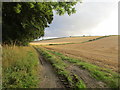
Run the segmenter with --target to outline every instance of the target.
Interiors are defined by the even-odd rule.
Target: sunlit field
[[[118,36],[111,36],[107,37],[93,41],[91,39],[89,42],[77,44],[73,44],[59,45],[53,45],[43,46],[51,50],[59,51],[59,52],[63,53],[68,56],[80,59],[84,59],[82,60],[85,61],[98,65],[102,67],[108,68],[114,71],[118,71]]]

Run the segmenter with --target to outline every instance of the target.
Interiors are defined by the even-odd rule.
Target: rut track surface
[[[40,79],[40,88],[65,88],[63,84],[59,79],[55,73],[51,65],[48,61],[43,58],[37,50],[36,48],[36,52],[37,51],[39,55],[39,59],[41,64],[41,68]]]
[[[84,81],[84,82],[88,89],[89,88],[108,88],[105,86],[107,86],[104,82],[96,80],[96,79],[92,77],[88,71],[79,67],[80,66],[77,66],[74,64],[64,60],[64,64],[65,63],[68,65],[66,69],[70,72],[71,72],[71,74],[77,75],[79,79]],[[61,58],[59,56],[56,57]],[[54,55],[56,54],[51,53]]]
[[[76,66],[75,65],[68,62],[65,63],[69,64],[69,67],[66,69],[68,70],[72,73],[73,73],[79,77],[79,79],[82,79],[86,85],[88,89],[89,88],[105,88],[106,86],[106,84],[100,81],[98,81],[90,75],[90,74],[87,70],[79,68],[80,67]]]
[[[40,88],[66,88],[64,84],[65,83],[61,81],[60,77],[58,77],[55,73],[53,68],[50,63],[41,56],[39,56],[40,62],[41,62],[42,70],[41,69],[42,74],[40,76],[41,79]],[[67,64],[66,70],[70,72],[72,76],[73,75],[77,75],[80,81],[81,79],[85,84],[87,87],[88,88],[107,88],[107,86],[104,82],[96,80],[96,79],[92,77],[90,73],[86,70],[81,68],[78,66],[77,66],[74,64],[67,61],[65,61],[63,62]],[[59,56],[56,57],[60,58]],[[55,55],[54,53],[53,55]]]

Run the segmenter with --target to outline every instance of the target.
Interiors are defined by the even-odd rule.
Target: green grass
[[[103,36],[93,39],[91,39],[87,41],[81,42],[84,43],[94,41],[104,38],[108,37],[110,36]]]
[[[62,43],[60,44],[47,44],[50,45],[61,45],[72,44],[77,44],[75,43]]]
[[[57,74],[64,78],[65,82],[67,82],[70,87],[73,88],[86,88],[86,86],[83,81],[78,79],[76,75],[71,75],[71,74],[67,69],[66,71],[67,64],[63,63],[65,62],[63,61],[59,58],[47,51],[47,50],[40,47],[36,47],[41,55],[42,55],[44,59],[48,60],[54,68]],[[77,80],[77,82],[75,81],[74,80],[75,76]]]
[[[61,45],[74,44],[79,44],[89,42],[97,40],[108,37],[110,36],[103,36],[93,39],[88,40],[83,42],[75,43],[67,43],[55,44],[47,44],[50,45]]]
[[[63,61],[66,60],[71,63],[73,63],[80,67],[80,68],[85,69],[89,71],[92,77],[96,78],[98,81],[102,81],[107,84],[108,87],[116,88],[119,87],[118,80],[119,78],[120,80],[120,78],[119,74],[108,69],[102,68],[98,66],[88,63],[84,62],[80,60],[68,57],[63,55],[63,54],[53,51],[47,50],[50,52],[60,57]]]
[[[38,87],[39,80],[38,77],[39,62],[37,53],[36,52],[32,47],[25,47],[9,46],[3,46],[3,56],[2,54],[3,58],[2,60],[3,64],[2,69],[2,73],[3,77],[2,75],[3,81],[2,79],[3,87],[4,88],[34,88]]]

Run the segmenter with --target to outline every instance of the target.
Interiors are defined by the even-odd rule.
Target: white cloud
[[[114,35],[118,34],[118,10],[116,9],[114,9],[111,13],[109,17],[102,22],[95,28],[94,28],[92,32],[95,34],[100,35],[98,34],[103,35],[110,35],[110,34]]]
[[[117,4],[116,2],[85,2],[81,4],[77,4],[76,7],[77,11],[76,14],[74,14],[70,16],[66,15],[62,16],[55,15],[54,18],[53,22],[50,26],[50,28],[47,28],[45,31],[45,36],[48,37],[60,37],[65,36],[82,35],[101,35],[112,34],[116,34],[118,30],[117,27],[117,20],[118,18],[117,7],[118,9]],[[95,0],[90,0],[93,1]]]

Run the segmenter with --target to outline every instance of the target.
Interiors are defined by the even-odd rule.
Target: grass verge
[[[2,71],[2,75],[3,81],[2,79],[3,86],[2,84],[3,88],[34,88],[38,87],[39,80],[38,77],[39,62],[37,53],[36,52],[34,49],[35,48],[29,47],[25,47],[9,46],[3,46],[3,52],[2,57],[3,55],[2,64],[3,62]]]
[[[94,41],[104,38],[108,37],[110,36],[103,36],[93,39],[91,39],[87,41],[81,42],[84,43]]]
[[[62,45],[73,44],[78,44],[76,43],[62,43],[60,44],[47,44],[50,45]]]
[[[108,69],[102,68],[98,66],[88,63],[81,61],[77,59],[72,58],[65,56],[62,54],[54,51],[48,50],[50,52],[56,55],[57,56],[59,56],[62,60],[66,60],[71,63],[73,63],[80,67],[80,68],[85,69],[89,71],[92,77],[96,78],[97,80],[102,81],[107,84],[108,87],[114,88],[118,88],[119,86],[118,78],[119,79],[120,78],[119,74]]]
[[[47,50],[40,47],[34,47],[39,51],[40,55],[42,55],[43,58],[49,61],[54,68],[59,77],[63,78],[62,79],[62,81],[64,81],[65,86],[71,88],[86,88],[86,86],[82,80],[78,79],[77,75],[73,74],[72,74],[67,70],[66,69],[67,65],[59,58],[47,51]]]
[[[79,44],[89,42],[97,40],[108,37],[110,36],[103,36],[93,39],[88,40],[83,42],[75,43],[67,43],[55,44],[47,44],[50,45],[61,45],[74,44]]]

